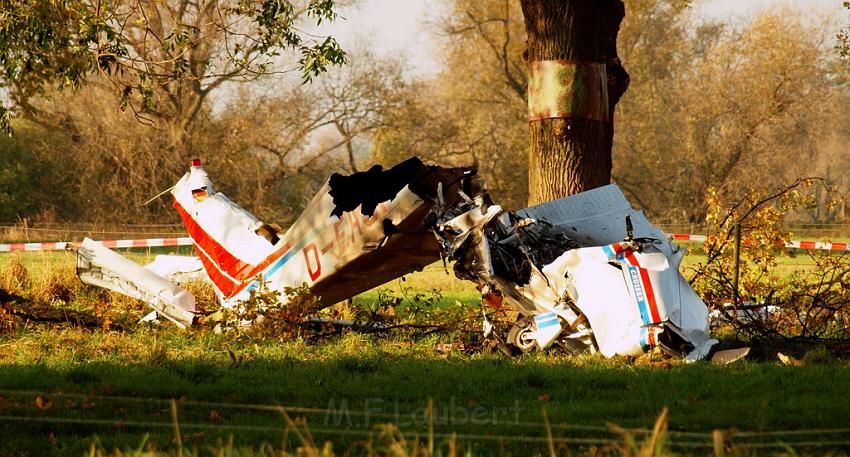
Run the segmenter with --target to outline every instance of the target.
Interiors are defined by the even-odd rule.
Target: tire
[[[534,340],[532,336],[533,330],[532,325],[524,322],[519,322],[510,328],[508,333],[506,342],[520,350],[523,353],[527,353],[537,349],[539,349],[536,340]]]

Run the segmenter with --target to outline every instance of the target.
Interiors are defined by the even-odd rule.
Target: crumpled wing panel
[[[195,298],[187,291],[115,252],[86,237],[77,253],[77,275],[84,284],[102,287],[145,302],[158,313],[172,321],[182,328],[191,327],[195,314]]]

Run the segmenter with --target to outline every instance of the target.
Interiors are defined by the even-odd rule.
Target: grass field
[[[804,454],[846,453],[850,448],[849,396],[850,366],[844,361],[813,352],[800,367],[780,364],[771,350],[762,348],[755,360],[722,367],[704,363],[688,365],[653,354],[636,359],[534,354],[512,358],[497,352],[453,350],[447,353],[440,345],[476,337],[454,333],[428,335],[412,332],[365,335],[349,332],[332,336],[295,338],[285,341],[199,330],[184,332],[169,326],[126,325],[123,330],[81,327],[70,322],[46,325],[31,322],[0,336],[0,455],[84,455],[95,442],[105,453],[147,446],[176,453],[172,398],[185,447],[218,456],[229,440],[246,455],[260,455],[263,443],[290,450],[305,443],[292,430],[278,406],[310,431],[313,443],[331,442],[336,453],[369,454],[369,445],[381,449],[380,455],[404,455],[390,449],[401,435],[426,447],[429,435],[441,452],[477,455],[545,455],[552,444],[558,454],[600,454],[608,445],[628,456],[627,439],[610,429],[610,423],[625,427],[641,439],[664,408],[668,408],[670,433],[664,452],[704,455],[712,451],[712,431],[727,430],[734,451],[745,454],[784,452],[786,445]],[[438,290],[440,306],[475,305],[479,297],[473,286],[448,276],[438,264],[383,286],[399,295]],[[66,253],[33,253],[14,257],[26,266],[34,282],[74,267],[74,257]],[[128,306],[128,322],[134,322],[147,311],[124,300],[109,306]],[[374,289],[355,298],[355,306],[373,302],[379,293]],[[128,254],[142,264],[157,252]],[[94,291],[78,294],[80,302],[93,298]],[[544,411],[551,425],[552,438],[547,438]],[[392,436],[380,424],[394,424]],[[13,257],[0,257],[0,266]]]
[[[62,455],[82,455],[96,435],[105,449],[133,447],[149,432],[149,442],[161,449],[174,446],[168,399],[176,398],[185,442],[196,447],[213,444],[232,435],[237,446],[257,446],[264,441],[281,445],[284,420],[278,411],[258,405],[295,407],[289,415],[304,418],[317,441],[331,440],[338,450],[353,446],[378,424],[396,423],[402,431],[427,435],[427,401],[433,401],[435,434],[481,435],[461,440],[459,446],[484,454],[500,452],[518,456],[546,452],[546,441],[519,441],[525,438],[545,439],[544,409],[553,424],[555,439],[611,440],[606,424],[648,429],[663,408],[669,408],[671,431],[671,449],[697,444],[696,453],[707,453],[712,429],[734,429],[756,433],[737,439],[740,446],[756,443],[776,445],[817,441],[834,450],[848,445],[846,386],[850,383],[850,371],[844,362],[794,367],[773,363],[743,363],[720,367],[704,363],[689,365],[646,357],[635,362],[622,359],[533,355],[512,359],[497,353],[441,354],[433,348],[440,338],[414,340],[348,334],[320,341],[255,342],[211,334],[145,329],[124,333],[70,329],[38,329],[5,336],[0,343],[0,428],[3,438],[0,453],[11,455],[22,449],[48,449]],[[765,432],[845,428],[842,434],[760,435]],[[559,443],[574,450],[587,449],[587,443]],[[298,407],[318,409],[308,413]]]

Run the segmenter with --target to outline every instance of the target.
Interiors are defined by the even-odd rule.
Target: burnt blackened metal
[[[457,261],[454,268],[458,278],[476,281],[483,278],[485,283],[494,275],[503,280],[522,286],[530,281],[533,266],[539,269],[554,260],[565,251],[579,247],[578,243],[545,221],[521,217],[514,213],[502,210],[498,205],[483,203],[490,198],[483,194],[477,201],[466,196],[461,204],[443,210],[438,216],[436,233],[444,255]],[[483,259],[488,259],[489,266],[485,265]]]
[[[540,282],[549,284],[543,269],[564,252],[579,247],[576,242],[545,221],[523,218],[492,203],[488,195],[484,192],[472,198],[463,193],[461,202],[453,207],[442,206],[437,209],[434,231],[442,249],[442,255],[455,261],[454,270],[457,277],[475,282],[484,302],[496,306],[506,302],[520,313],[517,323],[507,332],[506,341],[524,353],[540,346],[543,334],[535,321],[541,316],[559,320],[557,332],[544,336],[546,346],[556,343],[571,352],[595,349],[591,332],[583,316],[562,297],[557,296],[550,287],[541,286]]]
[[[339,217],[345,212],[352,211],[359,208],[361,213],[366,216],[372,216],[379,204],[392,200],[406,187],[426,202],[433,203],[437,202],[437,189],[439,185],[451,190],[473,191],[468,187],[469,179],[476,172],[471,168],[449,168],[424,164],[418,157],[413,157],[386,170],[380,165],[375,165],[366,171],[345,175],[334,173],[329,179],[329,193],[335,205],[330,215]],[[457,201],[457,192],[449,192],[451,203]]]
[[[321,263],[337,264],[330,274],[320,276],[311,286],[311,291],[327,306],[412,272],[417,271],[440,259],[440,246],[435,242],[431,229],[433,216],[432,211],[438,204],[439,188],[444,189],[447,197],[444,204],[456,205],[464,192],[474,192],[475,170],[470,168],[448,168],[425,164],[415,156],[387,170],[376,166],[367,171],[345,175],[335,174],[329,179],[327,193],[332,199],[333,208],[328,216],[333,219],[328,223],[335,231],[338,225],[344,236],[355,230],[337,222],[362,219],[364,228],[371,220],[380,222],[383,237],[367,239],[361,249],[347,251],[345,255],[326,262],[325,256],[334,255],[333,249],[320,257]],[[333,240],[340,244],[340,233],[332,232]],[[406,208],[402,211],[386,211],[396,207]]]

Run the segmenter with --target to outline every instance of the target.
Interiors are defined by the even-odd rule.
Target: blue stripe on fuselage
[[[323,227],[315,229],[306,236],[296,245],[292,248],[262,273],[264,282],[265,281],[291,259],[296,253],[302,249],[318,235],[322,232]],[[254,289],[260,284],[256,280],[244,290],[248,292]]]

